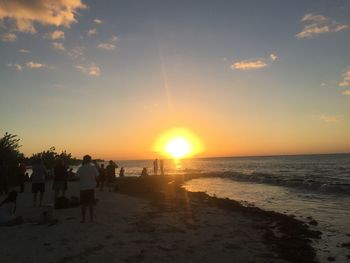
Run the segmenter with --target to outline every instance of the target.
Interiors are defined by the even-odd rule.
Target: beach
[[[211,197],[203,193],[190,193],[179,187],[186,178],[170,177],[124,178],[117,180],[116,192],[96,191],[97,204],[95,222],[80,224],[80,207],[55,210],[49,207],[53,200],[53,194],[50,188],[51,182],[47,183],[43,208],[32,208],[32,196],[30,192],[30,184],[27,184],[25,193],[19,195],[17,213],[24,218],[24,223],[17,226],[0,228],[1,233],[0,238],[1,245],[0,252],[1,262],[210,262],[214,261],[223,262],[315,262],[315,253],[311,245],[311,238],[319,238],[320,233],[311,230],[302,222],[287,216],[272,212],[267,212],[255,207],[243,207],[238,202]],[[69,182],[68,196],[78,196],[79,182]],[[43,211],[52,211],[52,219],[44,223],[40,218]]]

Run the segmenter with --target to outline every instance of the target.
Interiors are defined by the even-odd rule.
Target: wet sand
[[[42,212],[50,209],[49,207],[33,208],[29,184],[26,185],[26,193],[18,195],[18,214],[24,217],[25,222],[17,226],[0,228],[0,261],[5,263],[10,262],[214,262],[315,262],[315,252],[311,245],[312,238],[318,238],[320,233],[312,231],[303,223],[288,216],[251,207],[243,207],[238,202],[210,197],[203,193],[190,193],[181,188],[181,183],[189,178],[170,177],[128,178],[118,178],[116,192],[96,192],[97,203],[96,208],[96,218],[94,223],[80,223],[80,211],[78,207],[52,211],[53,217],[58,220],[41,224],[37,224]],[[70,182],[67,196],[78,196],[79,186],[78,182]],[[45,200],[46,204],[52,203],[53,195],[48,182]]]

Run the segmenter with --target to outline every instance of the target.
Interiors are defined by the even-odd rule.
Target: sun
[[[155,144],[154,149],[157,154],[163,155],[171,158],[178,159],[184,158],[191,157],[201,152],[203,147],[198,137],[192,132],[187,129],[183,128],[174,128],[161,134],[158,138]]]
[[[170,139],[168,143],[167,143],[165,147],[165,151],[172,156],[177,159],[185,157],[190,153],[191,153],[191,145],[187,140],[187,139],[182,137],[178,137],[176,138]]]

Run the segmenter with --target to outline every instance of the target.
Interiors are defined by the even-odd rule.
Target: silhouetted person
[[[102,191],[103,191],[103,189],[106,179],[106,170],[103,163],[102,165],[101,163],[99,170],[99,178],[100,186],[99,190]]]
[[[7,194],[8,192],[8,166],[4,160],[0,165],[0,194]]]
[[[98,172],[99,175],[99,168],[100,168],[96,160],[95,161],[94,159],[93,164]],[[100,184],[100,177],[98,174],[98,177],[96,179],[96,188],[99,188]]]
[[[111,160],[110,159],[109,163],[106,168],[107,178],[107,182],[109,191],[111,192],[113,188],[116,174],[115,171],[116,167],[117,168],[119,167]]]
[[[33,203],[34,208],[37,204],[37,195],[38,191],[40,193],[39,202],[39,206],[41,206],[42,205],[43,195],[45,191],[45,178],[47,175],[47,171],[44,165],[40,159],[36,159],[32,167],[32,171],[33,171],[31,176],[32,182]]]
[[[142,170],[141,175],[141,177],[148,176],[148,172],[146,167],[145,166]]]
[[[55,192],[54,200],[56,201],[60,192],[61,192],[61,196],[64,197],[67,189],[67,183],[68,175],[67,168],[64,163],[64,161],[60,159],[54,168],[54,178],[53,185],[52,187]]]
[[[124,177],[125,175],[125,169],[123,167],[120,169],[119,176],[120,177]]]
[[[160,173],[163,177],[164,175],[164,160],[160,160]]]
[[[153,162],[154,175],[157,175],[158,173],[158,159],[155,159]]]
[[[19,184],[20,186],[20,193],[23,193],[24,191],[24,185],[25,179],[26,167],[24,163],[24,162],[21,161],[18,166],[17,171]]]
[[[17,193],[16,191],[12,191],[8,194],[7,198],[0,203],[0,226],[11,226],[22,223],[23,221],[21,217],[17,217],[15,214],[16,210],[17,198]]]
[[[74,173],[72,168],[71,167],[68,171],[68,179],[70,180],[74,178],[75,174],[76,173]]]
[[[86,208],[88,207],[89,209],[90,221],[92,222],[94,217],[94,213],[93,208],[95,201],[95,194],[96,180],[98,176],[98,172],[95,166],[91,164],[91,156],[85,155],[83,158],[83,165],[78,169],[77,174],[80,179],[80,198],[82,217],[82,223],[85,223]]]

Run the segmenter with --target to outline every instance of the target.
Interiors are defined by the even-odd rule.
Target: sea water
[[[310,223],[310,216],[319,223],[311,228],[323,232],[321,241],[315,241],[314,245],[317,250],[320,262],[328,262],[327,256],[336,256],[336,262],[350,262],[347,257],[350,253],[350,249],[341,247],[342,243],[350,242],[350,154],[331,154],[325,155],[275,156],[267,157],[243,157],[188,159],[179,161],[165,160],[165,172],[169,174],[176,174],[195,173],[210,174],[210,177],[194,179],[186,183],[184,187],[189,191],[201,191],[218,197],[234,199],[245,205],[253,205],[266,210],[271,210],[296,216],[299,219]],[[148,168],[149,172],[153,173],[152,159],[147,161],[124,161],[117,163],[126,169],[126,175],[135,176],[140,174],[142,167]]]

